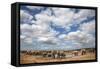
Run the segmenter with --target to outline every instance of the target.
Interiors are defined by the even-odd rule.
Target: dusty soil
[[[48,58],[38,57],[30,55],[22,54],[20,56],[20,64],[24,64],[33,63],[40,63],[51,62],[55,62],[68,61],[74,61],[87,60],[95,60],[95,53],[86,53],[88,54],[76,56],[64,58],[56,58],[58,59]]]

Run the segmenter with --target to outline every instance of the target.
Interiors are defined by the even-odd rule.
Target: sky
[[[36,6],[32,6],[24,5],[20,7],[20,32],[21,30],[20,37],[21,50],[69,50],[85,48],[95,48],[95,10],[91,9],[87,9],[71,8],[64,8],[52,7]]]

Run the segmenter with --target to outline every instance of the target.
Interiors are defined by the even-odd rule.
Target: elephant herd
[[[72,52],[73,56],[85,55],[86,54],[86,50],[84,49],[79,50],[81,51],[74,51]]]
[[[26,53],[24,54],[30,55],[37,56],[45,58],[66,58],[66,57],[68,54],[64,51],[21,51],[21,53]],[[84,49],[83,49],[79,51],[71,51],[71,54],[74,56],[78,56],[80,54],[81,55],[85,55],[86,54],[86,50]]]
[[[57,52],[53,52],[49,53],[43,53],[43,57],[56,58],[65,58],[66,54],[65,53]]]
[[[49,58],[65,58],[66,54],[64,52],[52,51],[33,51],[35,52],[29,51],[21,51],[21,53],[24,53],[28,55],[38,56],[46,58],[48,57]]]

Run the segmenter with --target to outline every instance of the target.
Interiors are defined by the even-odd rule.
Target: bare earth
[[[33,63],[40,63],[51,62],[55,62],[68,61],[74,61],[87,60],[95,60],[95,53],[88,53],[84,55],[75,56],[63,58],[55,58],[57,59],[50,58],[36,57],[31,55],[21,54],[20,57],[20,64],[24,64]]]

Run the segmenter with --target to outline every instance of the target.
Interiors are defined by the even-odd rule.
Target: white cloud
[[[67,12],[72,13],[72,11],[68,8],[52,8],[53,11],[55,16],[57,17],[64,16],[64,14],[67,15],[65,14],[69,15],[68,14]]]
[[[86,33],[82,31],[77,31],[75,32],[71,32],[67,35],[66,35],[65,39],[68,40],[74,41],[80,44],[81,44],[81,46],[85,47],[89,46],[87,47],[92,47],[90,46],[95,47],[95,37],[94,37],[90,34]]]
[[[24,42],[29,43],[27,44],[32,44],[32,38],[27,38],[29,37],[25,38]]]
[[[58,44],[57,41],[58,41],[57,38],[56,38],[52,36],[43,36],[41,37],[42,36],[38,37],[37,41],[38,39],[38,41],[43,43],[44,44],[53,45],[57,45]]]
[[[48,36],[48,37],[53,35],[48,31],[50,30],[48,26],[44,24],[43,25],[41,24],[34,25],[33,23],[32,27],[33,31],[33,36],[37,37],[41,36],[41,37],[45,36],[44,37]]]
[[[32,38],[33,37],[40,37],[38,36],[43,37],[47,37],[45,36],[51,37],[53,34],[49,32],[50,30],[50,26],[49,28],[48,22],[50,21],[50,17],[46,14],[40,13],[35,15],[36,21],[34,20],[30,20],[33,18],[28,18],[30,15],[26,13],[26,12],[22,10],[21,13],[21,18],[22,16],[21,20],[27,20],[25,22],[29,21],[34,24],[30,25],[28,23],[24,24],[21,24],[21,31],[22,35],[27,36]],[[31,6],[31,8],[32,8],[32,7]]]
[[[95,15],[95,10],[85,9],[81,9],[78,13],[74,14],[74,20],[78,23],[80,23],[85,20],[91,17],[94,17]]]
[[[33,37],[32,33],[33,31],[31,25],[27,24],[21,24],[20,27],[21,30],[20,39],[25,42],[29,44],[32,44],[32,35]]]
[[[22,39],[25,39],[27,37],[24,35],[20,35],[21,40]]]
[[[27,30],[31,30],[32,29],[31,25],[27,24],[21,24],[20,27],[23,31],[23,29]]]
[[[33,16],[28,13],[28,12],[24,10],[20,10],[20,17],[21,23],[30,23],[33,17]]]
[[[54,23],[56,25],[64,27],[69,26],[69,24],[71,24],[73,20],[74,12],[73,13],[70,9],[66,8],[52,8],[54,13],[54,18],[53,16],[52,20]]]
[[[45,14],[49,16],[52,16],[52,8],[50,8],[48,7],[45,11],[41,11],[42,14]]]
[[[20,25],[21,33],[21,34],[25,36],[30,36],[28,37],[32,36],[32,30],[33,32],[31,25],[27,24],[22,24]]]
[[[62,39],[66,37],[66,34],[61,34],[61,36],[60,34],[58,38],[61,38]]]
[[[38,41],[47,41],[49,39],[45,37],[40,37],[39,36]]]
[[[59,34],[59,32],[51,28],[50,27],[49,31],[51,34],[52,35],[57,36],[55,35]]]
[[[35,17],[37,21],[39,20],[44,23],[49,23],[51,20],[51,16],[48,15],[43,13],[39,13],[41,14],[36,14]]]
[[[25,42],[27,42],[27,43],[32,43],[32,39],[29,38],[37,38],[37,40],[42,42],[49,43],[49,44],[54,44],[56,41],[55,41],[56,39],[54,38],[55,35],[54,32],[57,33],[57,32],[53,31],[53,29],[51,31],[47,31],[48,30],[48,27],[47,26],[46,27],[44,26],[45,24],[44,25],[38,24],[36,26],[34,23],[33,25],[29,25],[29,24],[21,24],[21,33],[23,34],[21,35],[21,39],[23,39],[23,37]],[[24,37],[25,37],[25,38]],[[29,41],[28,41],[29,40]],[[50,42],[50,43],[49,42]]]
[[[39,10],[44,8],[45,7],[35,6],[25,6],[29,9],[34,10]]]
[[[70,9],[62,8],[48,8],[48,9],[43,11],[40,13],[35,15],[37,25],[38,24],[42,24],[40,23],[44,24],[48,24],[52,22],[54,24],[52,25],[59,26],[60,26],[66,29],[66,30],[70,30],[71,22],[72,24],[73,19],[74,11],[73,13]],[[51,16],[52,12],[54,12],[53,16],[52,14]]]
[[[91,45],[95,46],[95,39],[91,34],[84,32],[87,31],[91,31],[96,27],[92,26],[94,25],[94,22],[86,23],[82,24],[80,28],[79,29],[83,31],[78,31],[70,32],[67,34],[63,34],[59,35],[58,39],[57,37],[54,37],[61,32],[57,31],[50,27],[50,25],[52,22],[54,26],[55,24],[55,27],[62,27],[66,29],[66,31],[69,31],[70,30],[70,26],[74,24],[77,24],[75,23],[74,22],[75,19],[77,23],[78,21],[79,23],[84,20],[88,18],[89,17],[93,17],[95,15],[93,11],[89,10],[82,10],[78,13],[74,13],[74,12],[67,8],[49,8],[45,10],[43,10],[39,13],[34,15],[34,16],[36,20],[33,20],[33,16],[31,15],[27,12],[23,10],[21,10],[21,19],[23,23],[24,21],[24,24],[21,24],[21,34],[20,38],[24,40],[24,42],[28,43],[29,44],[35,43],[33,41],[35,37],[37,39],[34,41],[38,41],[44,43],[42,44],[54,45],[52,44],[60,46],[63,45],[65,46],[65,42],[61,42],[60,39],[65,39],[65,41],[72,41],[73,43],[74,44],[79,46],[80,47],[84,45],[85,47],[88,46],[92,47],[89,45],[93,44]],[[35,9],[39,10],[43,8],[42,7],[38,7],[28,6],[26,7],[32,10]],[[53,13],[55,14],[51,15],[53,11]],[[31,23],[30,25],[28,24]],[[70,44],[69,46],[71,46]]]
[[[92,20],[92,21],[85,23],[81,24],[80,29],[85,32],[90,33],[95,31],[95,20]]]

